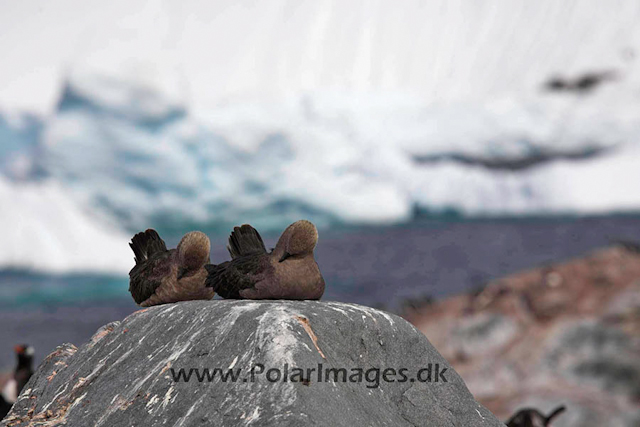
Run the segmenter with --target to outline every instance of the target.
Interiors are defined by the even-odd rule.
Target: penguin
[[[16,368],[12,372],[0,379],[0,420],[6,416],[10,410],[12,406],[16,401],[22,390],[33,374],[33,360],[35,352],[33,347],[25,344],[14,346],[17,360]]]
[[[536,409],[530,408],[525,408],[519,411],[506,422],[507,427],[548,427],[553,419],[566,410],[566,406],[562,405],[555,409],[547,416],[544,415]]]

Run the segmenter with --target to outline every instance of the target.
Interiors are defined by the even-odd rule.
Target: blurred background
[[[640,239],[640,6],[636,1],[279,1],[20,1],[0,0],[0,301],[0,367],[14,364],[13,345],[23,341],[35,346],[37,362],[63,341],[82,345],[101,324],[120,319],[136,309],[127,290],[133,256],[127,244],[134,232],[155,227],[171,246],[186,232],[197,228],[211,235],[213,263],[227,259],[225,243],[232,226],[248,222],[259,229],[270,246],[288,224],[303,217],[315,222],[321,232],[316,257],[327,282],[326,299],[366,304],[399,313],[459,294],[477,294],[491,282],[526,269],[552,265],[624,241],[629,254]],[[603,422],[597,425],[631,425],[640,418],[624,415],[619,424]],[[640,380],[637,362],[625,375]],[[630,398],[640,396],[636,383]],[[487,390],[471,387],[476,396]]]

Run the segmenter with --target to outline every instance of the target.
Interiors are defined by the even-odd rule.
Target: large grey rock
[[[78,349],[71,345],[61,346],[44,360],[2,426],[47,425],[90,426],[250,426],[462,426],[504,426],[489,411],[476,402],[459,376],[421,333],[403,319],[371,308],[350,304],[310,301],[193,301],[144,309],[100,329],[89,342]],[[189,382],[173,378],[183,368],[186,374],[191,368],[239,372],[238,381],[222,381],[218,371],[212,381],[199,381],[193,372]],[[347,379],[357,380],[358,369],[364,370],[361,383],[345,381],[341,378],[317,381],[318,364],[322,364],[324,373],[331,368],[346,369]],[[405,369],[406,381],[385,382],[382,374],[386,368]],[[269,382],[266,374],[270,368],[279,369],[283,379],[286,363],[288,367],[287,381]],[[431,382],[412,381],[419,369],[431,366]],[[317,370],[302,377],[293,367]],[[265,371],[255,368],[253,383],[249,371],[259,365],[265,365]],[[394,377],[388,370],[386,379],[404,379],[398,372]],[[379,385],[376,380],[376,368],[380,373]],[[276,379],[276,371],[270,371],[271,379]],[[427,371],[423,371],[422,379],[427,379]]]

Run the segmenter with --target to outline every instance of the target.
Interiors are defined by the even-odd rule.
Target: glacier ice
[[[41,167],[83,201],[116,215],[128,228],[140,228],[160,218],[199,224],[260,218],[260,213],[276,211],[283,217],[271,225],[279,228],[304,208],[319,220],[358,223],[398,222],[408,219],[416,206],[433,211],[452,209],[471,215],[570,213],[593,213],[614,210],[633,210],[640,207],[640,199],[629,185],[640,181],[630,159],[637,157],[640,118],[614,111],[601,99],[547,99],[545,95],[528,103],[506,100],[474,105],[427,106],[410,97],[371,95],[360,97],[328,93],[285,98],[275,102],[244,102],[196,112],[160,100],[159,94],[151,94],[150,112],[136,95],[140,90],[123,82],[109,84],[119,94],[110,96],[98,79],[94,88],[84,80],[82,91],[70,80],[58,112],[46,126]],[[616,176],[627,181],[625,192],[608,189],[596,196],[590,189],[608,187]],[[508,164],[544,154],[544,161],[524,168],[510,168]],[[478,164],[456,161],[455,155],[476,160]],[[419,157],[444,157],[437,161],[417,161]],[[486,167],[487,159],[500,166]],[[613,96],[603,90],[602,98]]]
[[[8,267],[61,273],[66,272],[97,272],[126,274],[133,264],[133,259],[126,249],[129,238],[119,228],[105,220],[99,220],[79,207],[77,202],[70,197],[61,184],[51,181],[19,183],[0,177],[0,230],[4,243],[0,247],[0,268]]]

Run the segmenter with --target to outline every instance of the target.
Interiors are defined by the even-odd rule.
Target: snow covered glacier
[[[267,1],[244,12],[229,7],[220,13],[228,19],[205,28],[197,19],[158,7],[157,15],[190,23],[181,32],[164,34],[174,47],[156,51],[145,63],[160,66],[179,64],[184,70],[180,77],[147,79],[109,49],[89,67],[79,66],[64,74],[55,108],[38,120],[5,113],[1,121],[0,196],[3,207],[3,234],[42,249],[42,254],[6,249],[0,260],[3,265],[35,265],[54,271],[110,269],[123,273],[131,264],[125,247],[128,233],[151,226],[173,225],[176,232],[251,221],[262,229],[277,229],[304,215],[322,225],[333,223],[390,223],[408,221],[418,209],[434,213],[453,210],[467,216],[626,212],[640,210],[640,82],[634,49],[640,41],[639,8],[634,3],[500,2],[394,2],[365,3],[328,1],[304,3],[300,6]],[[593,72],[609,76],[589,90],[547,90],[544,85],[554,78],[576,79]],[[67,248],[62,232],[20,233],[11,225],[22,220],[49,230],[62,230],[74,223],[84,224],[83,233]],[[210,56],[202,54],[194,33],[199,28],[198,36],[211,41]],[[102,241],[112,256],[99,260],[93,244]],[[242,14],[256,15],[250,32]],[[50,245],[38,241],[44,234]]]
[[[111,93],[101,98],[105,83],[99,79],[85,78],[68,82],[58,110],[44,132],[40,167],[87,202],[113,214],[131,228],[140,228],[158,218],[201,224],[245,219],[279,227],[302,213],[315,216],[316,220],[375,223],[407,220],[416,207],[433,212],[451,209],[470,215],[593,213],[634,210],[640,207],[639,152],[640,118],[601,106],[601,95],[543,95],[531,101],[497,101],[480,105],[469,102],[444,107],[428,106],[416,99],[376,95],[309,94],[276,102],[228,104],[201,114],[162,98],[158,93],[111,81]],[[637,108],[630,101],[626,108]]]

